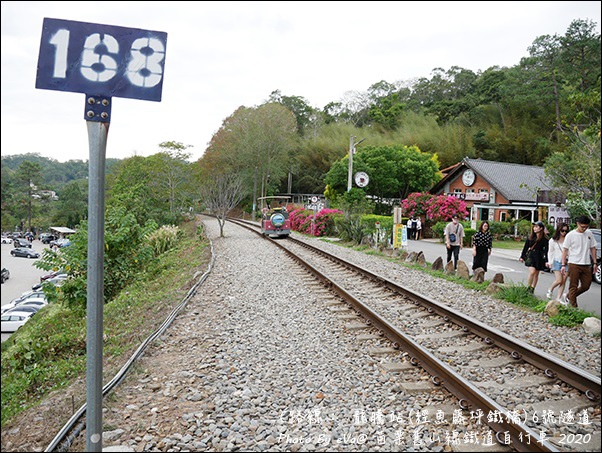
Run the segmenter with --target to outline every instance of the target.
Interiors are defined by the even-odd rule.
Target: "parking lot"
[[[14,248],[13,244],[1,244],[1,265],[10,271],[10,277],[6,282],[2,284],[1,299],[1,305],[5,305],[25,292],[31,290],[32,285],[40,282],[40,277],[48,272],[34,266],[35,262],[39,260],[11,256],[10,251]],[[32,249],[38,251],[41,255],[43,250],[49,246],[43,244],[38,240],[34,240],[32,244]],[[2,333],[2,342],[12,334],[8,333]]]

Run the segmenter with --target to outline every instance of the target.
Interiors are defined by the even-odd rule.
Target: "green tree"
[[[600,173],[601,161],[600,135],[594,136],[588,136],[582,133],[571,133],[565,133],[572,141],[572,147],[567,151],[554,153],[546,161],[544,167],[546,174],[552,180],[554,187],[567,195],[569,208],[572,215],[587,214],[599,225],[601,217],[601,177]]]
[[[177,142],[165,142],[160,145],[163,151],[148,157],[135,156],[124,160],[115,168],[113,174],[108,178],[107,189],[108,197],[107,206],[122,206],[135,216],[139,223],[143,223],[148,219],[153,219],[159,225],[178,223],[184,211],[193,205],[194,185],[195,181],[192,175],[193,164],[186,161],[188,154],[183,151],[188,147]]]
[[[31,232],[32,206],[33,196],[36,191],[37,193],[38,186],[42,179],[42,166],[38,163],[27,161],[23,161],[19,167],[17,173],[17,177],[21,184],[21,189],[26,198],[28,228]]]
[[[404,104],[402,103],[396,86],[383,80],[374,84],[367,90],[370,97],[371,104],[369,108],[369,117],[372,123],[379,126],[385,130],[394,130],[400,125],[401,113],[404,109]]]
[[[287,177],[292,163],[292,154],[298,144],[297,125],[296,118],[288,108],[278,103],[265,103],[256,108],[241,107],[225,120],[221,128],[213,137],[206,153],[198,162],[198,172],[199,182],[213,175],[233,173],[240,175],[245,193],[253,193],[253,200],[258,196],[272,195]]]
[[[52,217],[52,222],[57,226],[64,226],[75,229],[81,221],[87,218],[88,210],[88,189],[86,180],[70,181],[61,192]]]
[[[161,212],[160,203],[155,199],[155,195],[150,193],[147,186],[152,177],[152,173],[149,165],[147,165],[147,158],[140,156],[134,156],[123,160],[117,165],[113,174],[107,177],[107,209],[119,206],[123,207],[136,218],[138,223],[142,223],[147,219],[152,218],[156,219],[161,217]]]
[[[592,21],[588,20],[575,20],[571,22],[565,34],[561,39],[563,67],[563,72],[567,81],[580,92],[584,93],[596,88],[599,92],[600,85],[601,63],[601,40],[600,34],[595,33],[596,24]]]
[[[167,197],[168,203],[167,209],[171,217],[175,223],[178,214],[186,207],[191,205],[192,187],[192,179],[190,175],[190,163],[187,161],[190,157],[190,153],[185,152],[190,146],[178,142],[170,141],[159,144],[160,152],[148,158],[148,164],[150,168],[150,174],[151,178],[147,184],[156,195],[157,199],[159,199]]]
[[[104,286],[104,302],[108,303],[124,287],[130,283],[136,274],[155,254],[152,246],[147,239],[148,235],[157,229],[157,225],[152,219],[140,225],[133,214],[127,211],[126,207],[107,207],[105,223]],[[81,309],[85,309],[87,298],[87,262],[88,228],[87,221],[83,220],[80,224],[77,232],[70,237],[71,244],[57,252],[50,249],[45,249],[41,259],[34,264],[42,270],[61,269],[69,274],[69,279],[59,288],[64,301],[69,307]],[[57,295],[51,293],[51,298],[56,299]]]
[[[402,199],[412,192],[426,191],[441,178],[437,156],[423,153],[416,146],[409,146],[395,145],[391,146],[368,146],[361,148],[353,158],[353,173],[362,171],[368,174],[370,182],[364,189],[365,193],[375,199],[379,213],[390,211],[392,205],[386,201],[393,199]],[[325,181],[329,186],[332,193],[341,193],[346,190],[348,178],[348,165],[349,157],[347,156],[334,164],[326,176]]]
[[[282,105],[289,109],[294,114],[297,125],[297,130],[300,136],[304,136],[316,120],[316,110],[310,106],[308,102],[305,98],[297,96],[285,96],[281,94],[280,90],[275,90],[270,95],[268,102],[271,103],[277,103]]]

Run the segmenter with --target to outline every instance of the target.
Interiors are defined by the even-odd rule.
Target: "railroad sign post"
[[[88,251],[87,274],[87,362],[86,451],[102,452],[102,390],[104,278],[104,230],[106,145],[111,116],[112,96],[144,100],[161,101],[167,34],[163,32],[49,18],[44,18],[36,79],[36,88],[43,89],[85,93],[84,119],[87,123],[89,148]]]

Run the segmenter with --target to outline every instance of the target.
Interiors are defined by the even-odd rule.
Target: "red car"
[[[281,238],[285,238],[289,236],[291,231],[289,215],[285,206],[286,202],[291,197],[285,196],[272,196],[270,197],[259,197],[257,201],[265,201],[267,206],[262,209],[261,230],[262,234],[266,236],[275,236]],[[275,206],[271,205],[278,204]]]

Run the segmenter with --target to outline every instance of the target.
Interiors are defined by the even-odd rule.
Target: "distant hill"
[[[3,172],[7,170],[13,171],[17,171],[22,162],[27,161],[40,164],[43,170],[44,186],[55,190],[61,188],[66,184],[74,180],[87,179],[88,175],[88,161],[78,160],[71,160],[63,163],[53,159],[41,156],[37,153],[29,153],[25,154],[2,156],[1,163]],[[106,160],[106,175],[110,174],[114,166],[122,160],[120,159],[110,158]]]

